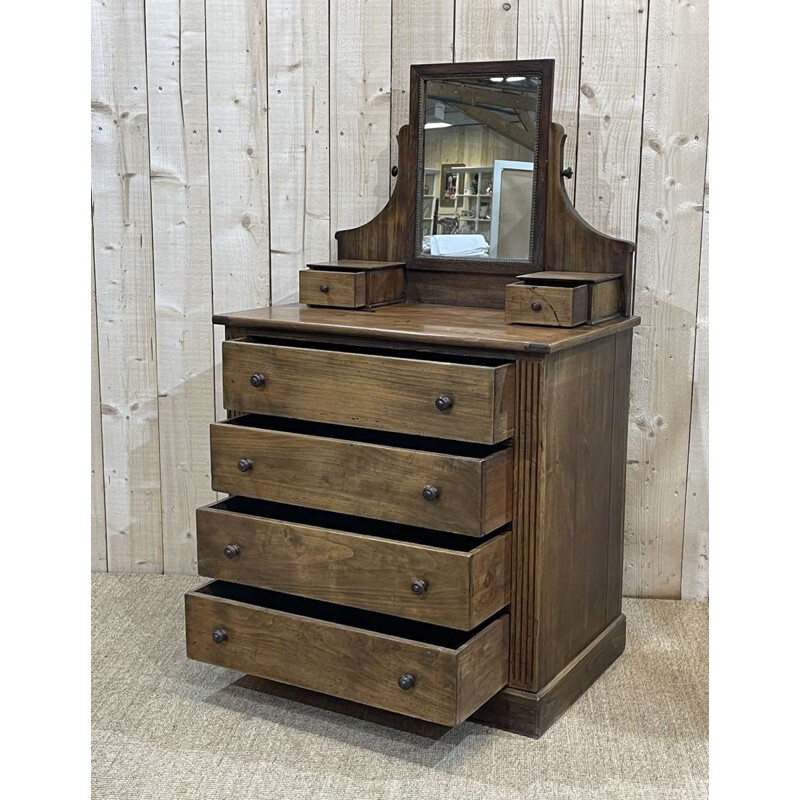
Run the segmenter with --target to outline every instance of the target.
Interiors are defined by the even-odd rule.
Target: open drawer
[[[215,581],[185,595],[187,655],[193,659],[445,725],[453,726],[464,720],[507,684],[509,617],[503,614],[472,634],[224,582]]]
[[[198,570],[201,575],[461,629],[472,629],[509,603],[510,579],[509,571],[510,535],[507,529],[485,540],[240,497],[232,497],[197,510]]]
[[[212,488],[216,491],[467,535],[484,536],[511,520],[512,462],[512,447],[473,444],[249,414],[211,425],[211,454]]]

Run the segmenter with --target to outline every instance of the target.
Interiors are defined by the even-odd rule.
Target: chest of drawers
[[[223,396],[230,417],[211,428],[212,488],[231,496],[197,511],[199,572],[216,580],[186,595],[187,652],[195,659],[445,725],[473,719],[538,736],[624,648],[624,618],[620,614],[622,517],[632,318],[576,329],[526,329],[505,325],[502,311],[401,303],[368,313],[290,306],[219,316],[227,335],[223,348]]]

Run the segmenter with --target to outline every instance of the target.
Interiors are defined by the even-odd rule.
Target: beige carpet
[[[337,700],[310,706],[265,693],[266,682],[185,659],[182,592],[202,582],[194,577],[95,575],[93,580],[93,798],[113,799],[271,800],[275,798],[439,800],[514,800],[521,797],[560,800],[651,798],[683,800],[707,797],[708,617],[707,606],[665,601],[627,600],[623,607],[628,619],[628,650],[542,739],[535,740],[469,723],[448,731],[345,703],[348,714],[336,712]]]

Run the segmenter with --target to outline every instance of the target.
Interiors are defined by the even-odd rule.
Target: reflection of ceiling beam
[[[486,104],[499,107],[507,108],[513,111],[526,110],[535,112],[538,108],[538,98],[530,95],[513,93],[505,91],[499,87],[495,89],[472,87],[467,87],[457,84],[429,81],[426,87],[428,99],[433,99],[473,104]]]
[[[451,101],[452,104],[466,115],[485,125],[489,128],[536,153],[537,144],[535,130],[530,131],[519,125],[508,121],[496,112]]]

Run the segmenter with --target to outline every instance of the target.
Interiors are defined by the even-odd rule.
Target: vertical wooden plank
[[[647,0],[584,0],[582,40],[582,62],[579,111],[579,130],[575,180],[575,206],[584,218],[601,231],[618,238],[634,240],[636,235],[647,24]]]
[[[706,166],[705,195],[700,260],[698,308],[695,338],[689,456],[687,478],[681,589],[681,599],[707,602],[709,597],[708,552],[709,524],[709,419],[709,341],[708,337],[709,247],[709,218],[708,169]]]
[[[517,55],[517,25],[519,0],[455,0],[455,28],[454,57],[455,62],[515,59]]]
[[[146,61],[143,1],[111,4],[95,0],[92,5],[92,192],[94,203],[94,235],[103,455],[106,492],[108,571],[137,572],[159,572],[163,571],[154,298],[149,171]]]
[[[518,59],[554,58],[555,64],[553,102],[553,120],[564,127],[567,136],[564,153],[564,166],[575,168],[577,144],[578,114],[581,61],[582,0],[519,0]],[[567,181],[566,185],[570,198],[574,197],[575,181]]]
[[[99,572],[106,572],[108,568],[107,561],[105,499],[103,469],[101,414],[97,332],[94,250],[94,244],[92,240],[91,271],[91,451],[91,570]]]
[[[270,206],[281,211],[271,218],[271,286],[272,304],[296,302],[298,297],[298,271],[313,260],[327,261],[330,256],[330,239],[328,55],[328,5],[314,0],[270,0],[267,11],[269,95],[269,166]]]
[[[708,0],[684,4],[666,0],[651,0],[649,30],[636,285],[636,310],[643,322],[634,332],[624,583],[626,595],[678,598],[680,594],[693,360],[694,356],[708,115]]]
[[[151,186],[157,341],[159,430],[161,463],[162,523],[165,573],[192,574],[197,570],[195,507],[212,501],[215,495],[210,488],[210,460],[207,425],[214,420],[214,365],[211,287],[205,61],[205,12],[203,0],[147,0],[146,14]]]
[[[406,0],[392,4],[392,65],[391,88],[391,163],[396,166],[398,153],[396,138],[399,129],[409,122],[409,87],[410,65],[415,64],[449,62],[453,61],[454,33],[454,0]]]
[[[267,75],[266,70],[266,0],[206,0],[207,81],[209,137],[209,163],[214,312],[218,313],[260,306],[268,306],[270,302],[270,280]],[[221,415],[221,347],[225,331],[217,325],[215,342],[216,414]]]
[[[331,159],[331,233],[363,224],[375,216],[388,200],[390,175],[391,18],[392,0],[330,0],[330,37]]]

